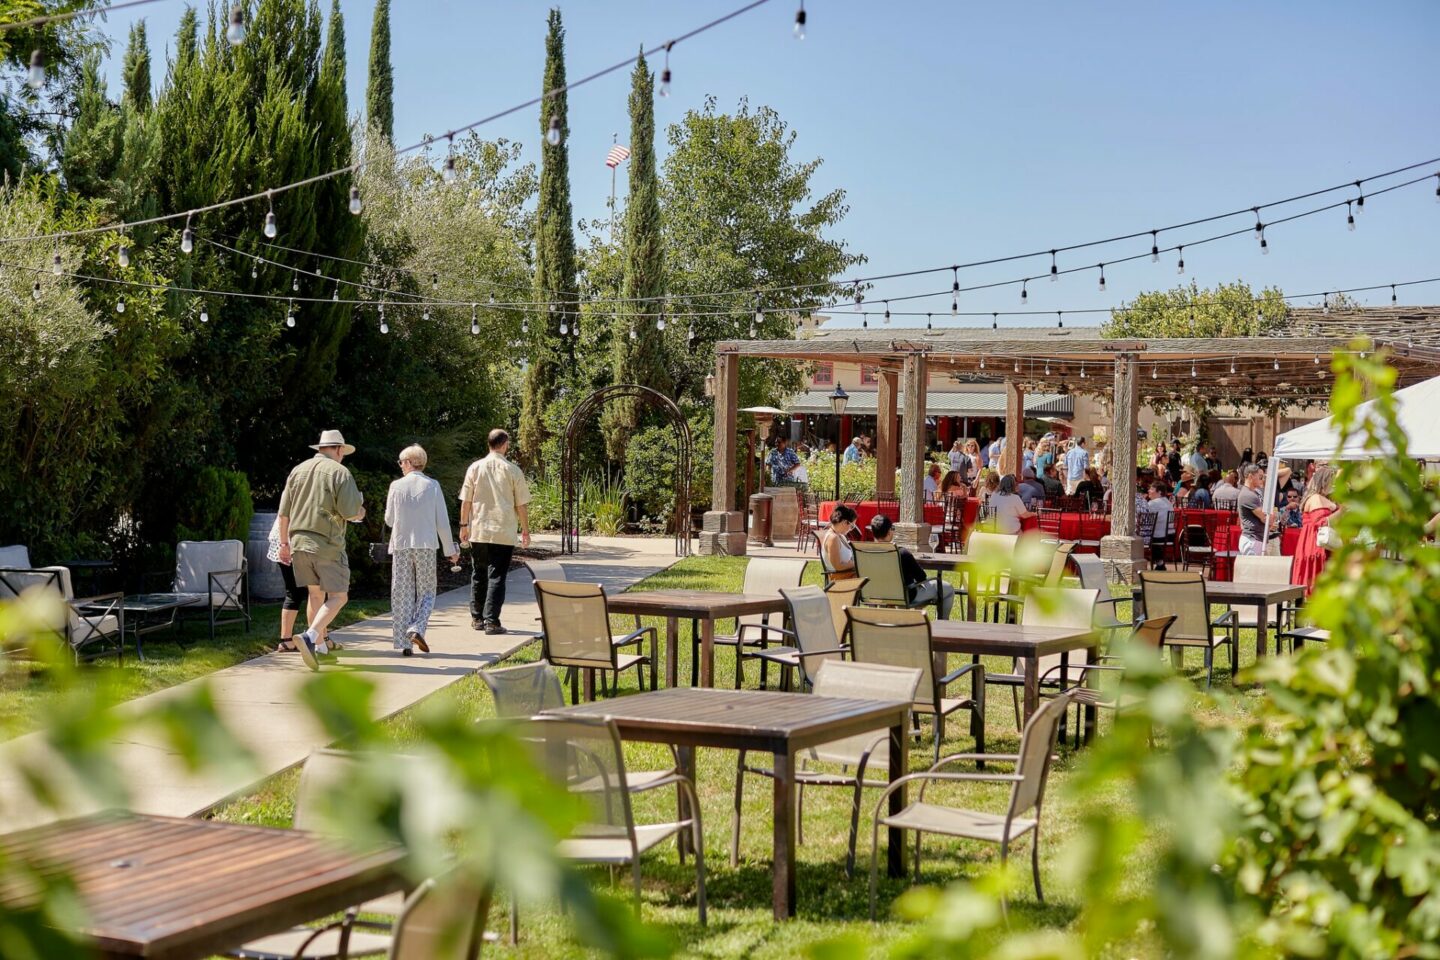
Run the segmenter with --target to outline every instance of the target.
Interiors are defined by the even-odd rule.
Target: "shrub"
[[[202,467],[192,473],[189,488],[178,495],[174,540],[220,540],[231,539],[246,540],[253,511],[252,495],[248,477],[241,472],[217,467]]]

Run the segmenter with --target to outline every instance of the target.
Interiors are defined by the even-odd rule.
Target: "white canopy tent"
[[[1342,449],[1338,426],[1332,417],[1310,423],[1279,435],[1268,466],[1265,489],[1265,503],[1273,503],[1276,491],[1278,462],[1282,460],[1361,460],[1373,456],[1374,452],[1365,448],[1366,437],[1362,431],[1354,431]],[[1394,397],[1399,425],[1406,436],[1409,457],[1421,460],[1440,460],[1440,376],[1396,391]],[[1374,401],[1369,401],[1358,407],[1357,416],[1362,420],[1373,415]],[[1394,453],[1387,445],[1386,453]]]

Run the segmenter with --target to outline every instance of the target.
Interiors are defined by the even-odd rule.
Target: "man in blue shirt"
[[[782,435],[770,453],[767,460],[772,482],[777,485],[792,480],[792,474],[800,465],[800,460],[797,454],[788,447],[788,439]]]
[[[987,447],[987,466],[998,469],[999,465],[999,460],[1005,447],[1006,437],[998,437]]]
[[[1074,446],[1065,455],[1064,462],[1066,471],[1065,490],[1067,495],[1074,495],[1077,486],[1084,478],[1084,473],[1089,465],[1089,454],[1086,448],[1086,439],[1083,435],[1076,438]]]
[[[860,439],[858,435],[853,437],[849,445],[844,452],[844,463],[858,463],[862,462],[863,457],[861,449],[859,445]]]

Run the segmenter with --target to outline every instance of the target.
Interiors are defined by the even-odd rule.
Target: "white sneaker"
[[[314,651],[317,656],[324,656],[329,654],[328,644],[321,642],[314,645]]]

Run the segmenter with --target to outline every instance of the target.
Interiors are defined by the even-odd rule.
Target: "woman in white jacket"
[[[446,503],[439,483],[423,473],[429,457],[421,446],[411,445],[400,453],[398,462],[404,476],[391,484],[386,501],[385,522],[391,529],[389,547],[392,558],[392,618],[394,646],[406,656],[412,656],[414,646],[426,653],[430,651],[425,636],[437,591],[437,569],[435,550],[441,547],[453,564],[460,556],[451,534]]]

